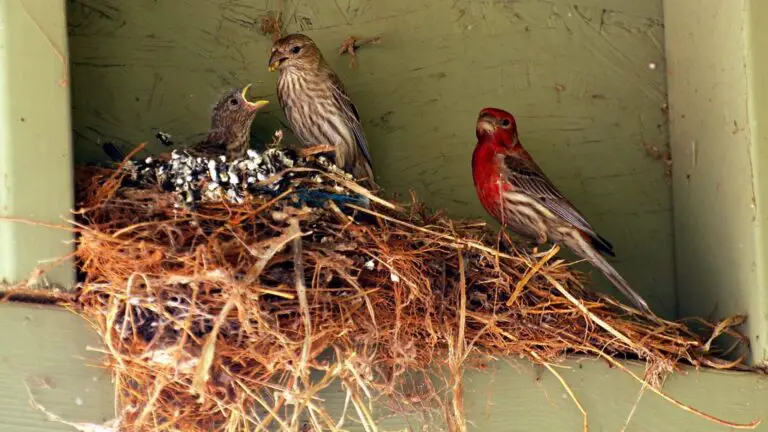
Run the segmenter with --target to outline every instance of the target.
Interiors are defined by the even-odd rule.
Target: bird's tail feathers
[[[114,162],[123,162],[125,158],[124,153],[114,144],[110,142],[105,142],[102,144],[102,148],[106,155]]]
[[[365,185],[370,189],[378,188],[375,182],[372,168],[368,162],[363,157],[357,160],[355,165],[351,171],[354,176],[359,179],[365,178]]]
[[[607,240],[601,236],[595,233],[594,236],[589,236],[590,243],[600,252],[604,253],[612,257],[616,256],[615,255],[612,244]]]
[[[632,289],[628,283],[614,268],[597,250],[590,248],[586,252],[585,257],[591,264],[600,270],[611,283],[639,309],[645,313],[652,315],[653,314],[646,302],[639,294]]]

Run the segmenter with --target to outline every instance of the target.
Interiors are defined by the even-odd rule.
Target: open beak
[[[273,51],[270,57],[268,64],[268,68],[269,72],[273,72],[278,69],[281,64],[287,59],[286,57],[282,57],[278,51]]]
[[[249,101],[247,97],[248,90],[249,90],[252,84],[249,84],[244,87],[241,93],[241,95],[247,106],[251,110],[258,110],[270,103],[266,100],[261,100],[253,102]]]

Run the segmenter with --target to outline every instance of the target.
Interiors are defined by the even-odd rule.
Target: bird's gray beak
[[[268,68],[269,72],[273,72],[278,69],[281,64],[288,58],[283,56],[278,50],[274,50],[271,55],[268,64]]]

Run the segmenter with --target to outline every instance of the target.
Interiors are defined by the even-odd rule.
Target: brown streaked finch
[[[277,83],[277,95],[291,128],[303,145],[309,147],[327,144],[334,147],[335,164],[358,179],[365,179],[370,186],[375,186],[370,154],[358,111],[348,96],[340,79],[330,67],[311,38],[301,34],[291,34],[274,42],[268,64],[269,71],[279,70],[279,77]]]
[[[245,157],[247,151],[250,147],[250,133],[251,125],[259,111],[270,102],[263,100],[252,102],[247,99],[247,94],[252,84],[248,84],[243,89],[233,89],[222,95],[212,109],[210,125],[205,137],[202,141],[182,149],[191,154],[199,156],[213,156],[224,155],[229,159],[239,159]],[[122,161],[121,154],[112,143],[104,146],[104,150],[113,160]],[[166,159],[170,158],[170,153],[158,155],[157,159]]]
[[[259,111],[270,102],[263,100],[252,102],[247,99],[247,93],[252,84],[248,84],[244,88],[232,90],[221,97],[213,108],[211,115],[211,123],[207,134],[204,140],[195,146],[195,150],[199,150],[206,153],[215,152],[222,153],[229,159],[237,159],[245,157],[247,151],[250,147],[250,133],[251,125]]]
[[[473,178],[477,194],[485,210],[505,227],[519,235],[542,244],[548,242],[561,243],[597,268],[639,309],[646,313],[653,315],[645,300],[631,288],[627,282],[609,263],[601,254],[614,256],[613,247],[606,239],[598,235],[586,219],[554,185],[546,176],[519,141],[516,121],[512,114],[497,108],[485,108],[480,112],[476,125],[477,142],[472,159]]]

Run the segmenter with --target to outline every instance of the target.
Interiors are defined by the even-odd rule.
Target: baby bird
[[[245,157],[247,151],[250,147],[250,131],[251,125],[260,109],[270,103],[265,100],[253,102],[249,101],[246,96],[251,84],[247,84],[242,90],[233,90],[223,96],[213,108],[210,127],[205,139],[194,148],[205,153],[214,152],[219,154],[223,152],[229,160]]]
[[[251,125],[259,111],[269,103],[265,99],[254,102],[249,101],[246,96],[251,84],[241,89],[233,89],[222,96],[212,109],[210,126],[205,138],[196,144],[187,147],[183,150],[195,156],[214,156],[225,155],[229,160],[243,158],[250,147],[250,131]],[[102,147],[109,157],[118,162],[123,160],[122,154],[111,144],[106,144]],[[170,154],[162,154],[155,157],[161,160],[170,158]]]
[[[280,70],[277,85],[277,95],[290,126],[304,146],[308,147],[326,144],[335,147],[335,164],[358,179],[365,179],[369,186],[375,186],[374,177],[367,142],[357,110],[348,96],[340,79],[330,67],[311,38],[301,34],[291,34],[276,41],[273,45],[268,64],[269,71]]]

